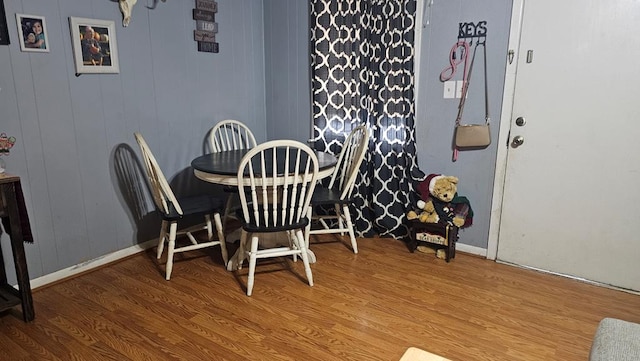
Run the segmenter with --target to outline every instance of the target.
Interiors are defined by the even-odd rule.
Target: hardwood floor
[[[355,255],[342,243],[333,242],[311,245],[319,261],[312,265],[315,286],[307,286],[301,261],[258,263],[253,297],[245,296],[246,267],[237,273],[226,272],[217,248],[187,253],[188,261],[177,256],[171,281],[164,281],[162,265],[157,265],[153,250],[34,292],[36,320],[28,324],[21,321],[20,306],[0,316],[0,360],[361,360],[398,360],[409,346],[415,346],[453,360],[587,360],[591,341],[599,320],[606,316],[640,322],[640,296],[596,286],[565,278],[500,264],[458,252],[451,264],[424,253],[409,253],[402,242],[390,239],[359,239],[359,254]]]

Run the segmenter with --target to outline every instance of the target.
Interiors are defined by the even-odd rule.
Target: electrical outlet
[[[445,81],[444,83],[443,98],[447,99],[451,99],[455,97],[456,89],[456,82],[454,81]]]

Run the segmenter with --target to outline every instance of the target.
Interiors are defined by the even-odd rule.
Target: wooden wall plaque
[[[219,51],[219,44],[216,42],[206,42],[198,41],[198,51],[203,52],[218,53]]]
[[[196,21],[196,30],[201,31],[209,31],[215,33],[219,32],[218,31],[218,23],[200,20]]]
[[[213,12],[217,12],[217,2],[208,0],[196,0],[196,9],[199,9]]]
[[[211,42],[215,42],[215,33],[210,31],[204,31],[194,30],[194,40],[196,41]]]
[[[210,11],[203,10],[197,9],[193,9],[193,19],[196,20],[202,20],[211,22],[215,22],[215,13]]]
[[[198,52],[219,53],[219,45],[216,41],[216,37],[215,35],[218,31],[218,23],[215,22],[215,15],[217,12],[217,2],[212,0],[195,0],[195,7],[193,10],[193,19],[196,20],[196,28],[194,31],[194,39],[197,43]]]

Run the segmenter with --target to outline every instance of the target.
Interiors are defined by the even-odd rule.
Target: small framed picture
[[[117,47],[115,21],[82,18],[74,17],[69,18],[76,74],[91,73],[119,73],[118,52]]]
[[[49,46],[46,23],[44,17],[35,15],[22,14],[16,13],[16,20],[20,46],[22,51],[29,52],[49,52]]]

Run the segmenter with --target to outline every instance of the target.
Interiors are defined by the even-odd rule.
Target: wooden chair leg
[[[353,251],[356,255],[358,252],[357,242],[356,240],[352,222],[348,205],[344,205],[342,214],[344,216],[348,231]]]
[[[309,205],[309,209],[307,215],[309,221],[305,229],[305,233],[304,238],[307,249],[309,248],[311,226],[312,222],[313,212],[313,207]]]
[[[235,196],[235,194],[229,194],[226,201],[222,223],[225,230],[227,229],[228,222],[233,204],[233,200]]]
[[[167,234],[168,222],[163,220],[161,225],[161,229],[158,241],[157,252],[157,259],[160,259],[162,255],[164,248],[164,244],[166,240]]]
[[[170,227],[169,234],[168,249],[168,253],[166,265],[166,274],[165,279],[170,281],[171,272],[172,274],[173,262],[174,252],[177,233],[177,222],[171,222]]]
[[[309,257],[305,243],[304,236],[302,229],[296,230],[295,236],[293,241],[296,243],[298,247],[301,251],[301,257],[303,261],[304,266],[306,275],[308,280],[309,286],[313,286],[314,282],[313,281],[313,277],[310,265]]]
[[[338,228],[343,229],[345,228],[344,224],[343,215],[341,212],[339,204],[335,204],[334,207],[338,223]],[[343,236],[344,234],[344,232],[340,232],[340,235]]]
[[[232,271],[242,269],[244,260],[247,256],[246,247],[249,237],[252,235],[242,229],[238,248],[235,253],[227,263],[227,270]]]
[[[211,215],[207,214],[206,216],[205,214],[205,221],[207,233],[207,241],[209,242],[213,241],[213,231],[212,224]]]
[[[220,242],[221,254],[226,268],[227,265],[229,260],[228,258],[228,254],[226,246],[226,241],[223,227],[220,215],[218,213],[214,213],[214,219],[216,230],[217,228],[218,239]]]
[[[254,283],[255,271],[257,259],[258,243],[258,237],[252,234],[251,241],[251,250],[249,254],[249,268],[247,284],[247,296],[251,296]]]

